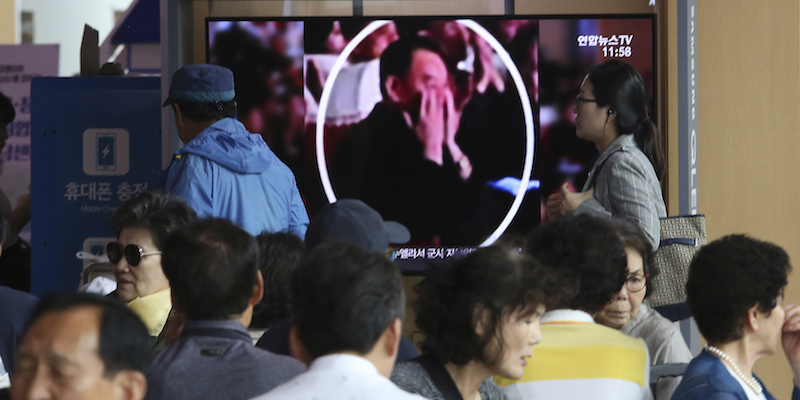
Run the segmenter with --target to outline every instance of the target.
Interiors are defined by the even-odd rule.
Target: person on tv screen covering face
[[[548,197],[546,205],[547,218],[551,220],[574,213],[584,213],[596,216],[626,218],[636,221],[647,236],[653,248],[657,248],[660,240],[660,218],[667,217],[659,180],[663,173],[664,158],[657,129],[646,112],[647,94],[642,77],[631,65],[618,60],[610,60],[601,64],[593,66],[584,79],[577,97],[574,110],[577,136],[594,144],[600,154],[581,192],[572,192],[566,183],[555,193]]]
[[[412,36],[402,38],[389,45],[381,55],[380,64],[381,90],[384,98],[368,116],[343,137],[338,146],[333,167],[334,185],[340,197],[360,198],[386,218],[400,222],[408,227],[413,238],[440,238],[442,243],[473,244],[487,232],[485,223],[475,210],[481,202],[479,184],[471,181],[472,167],[469,156],[463,152],[456,140],[460,117],[454,97],[452,77],[438,44],[427,37]]]

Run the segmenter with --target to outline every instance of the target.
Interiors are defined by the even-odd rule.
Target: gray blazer
[[[593,198],[585,201],[576,209],[576,214],[585,213],[595,216],[625,218],[635,221],[647,236],[654,250],[658,248],[660,240],[660,224],[659,219],[667,216],[660,184],[653,167],[649,160],[636,144],[632,134],[622,134],[599,157],[592,169],[582,191],[589,191],[593,176],[596,174]],[[596,170],[602,165],[599,172]]]

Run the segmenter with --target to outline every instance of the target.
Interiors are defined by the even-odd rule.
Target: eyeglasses
[[[391,261],[394,261],[396,257],[397,250],[394,248],[388,247],[384,252],[385,256]]]
[[[629,292],[638,292],[644,289],[646,285],[647,280],[649,277],[649,273],[643,275],[639,274],[632,275],[627,278],[625,282],[625,286]]]
[[[599,104],[599,102],[597,100],[593,99],[588,99],[578,96],[576,98],[576,106],[579,107],[583,104],[581,103],[592,103]]]
[[[138,266],[142,258],[146,256],[162,254],[160,251],[144,253],[142,248],[137,245],[131,244],[124,247],[119,242],[112,242],[107,244],[106,250],[108,258],[113,264],[117,264],[122,258],[124,256],[128,264],[132,266]]]

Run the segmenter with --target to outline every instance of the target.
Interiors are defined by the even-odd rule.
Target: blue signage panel
[[[153,185],[153,171],[161,168],[161,109],[160,79],[156,77],[82,77],[78,78],[33,78],[31,93],[32,101],[31,243],[32,249],[31,272],[31,291],[38,296],[56,290],[75,290],[80,284],[84,263],[75,256],[80,251],[100,255],[105,253],[105,244],[116,239],[109,225],[111,215],[125,201]]]

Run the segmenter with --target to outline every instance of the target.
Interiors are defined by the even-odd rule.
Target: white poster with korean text
[[[22,45],[0,45],[0,92],[10,99],[17,115],[8,126],[8,138],[0,154],[0,188],[10,202],[11,208],[15,207],[20,197],[30,193],[31,169],[31,81],[34,76],[58,76],[59,46],[55,44],[34,45],[30,43]],[[30,241],[30,233],[28,227],[19,234],[25,240]]]

